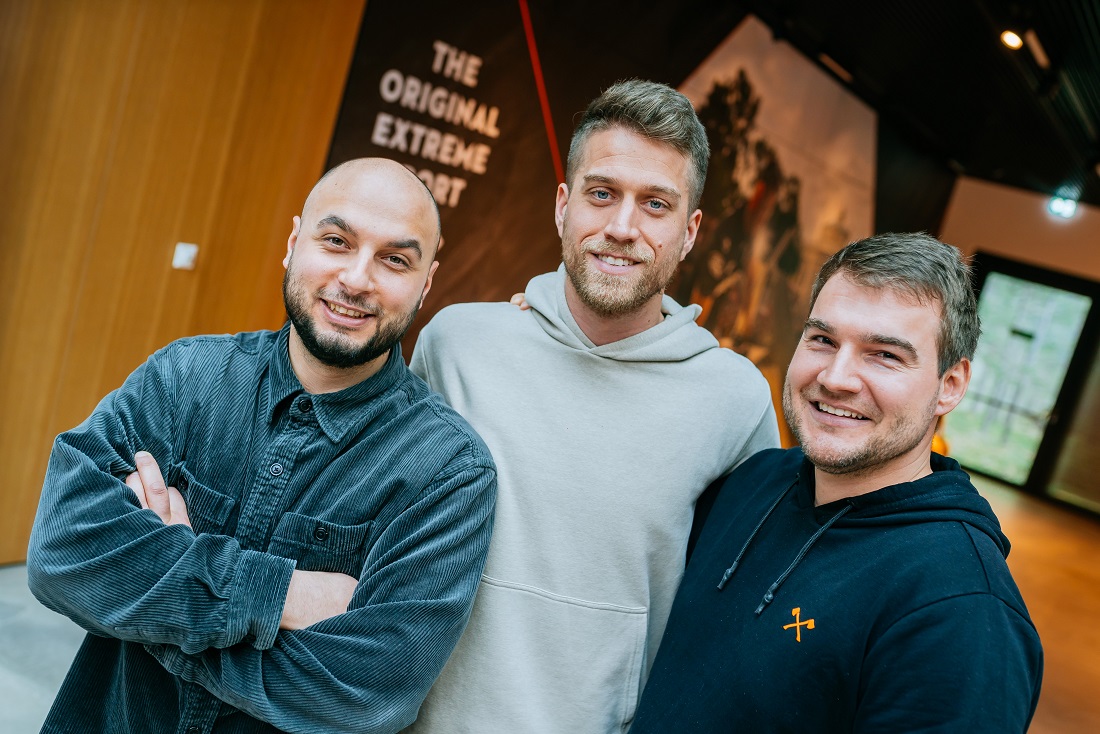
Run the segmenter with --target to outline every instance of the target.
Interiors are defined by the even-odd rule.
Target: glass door
[[[1034,491],[1044,492],[1065,437],[1063,427],[1077,402],[1095,350],[1100,285],[1072,277],[979,253],[975,264],[980,287],[979,306],[983,332],[973,364],[972,380],[965,399],[945,420],[944,432],[952,456],[967,468]]]

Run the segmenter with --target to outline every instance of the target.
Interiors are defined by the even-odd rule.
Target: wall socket
[[[173,269],[188,270],[194,270],[199,247],[197,244],[182,242],[176,242],[172,263]]]

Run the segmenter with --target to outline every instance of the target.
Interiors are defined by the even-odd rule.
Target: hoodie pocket
[[[606,734],[625,731],[634,716],[645,658],[648,617],[645,607],[628,607],[562,596],[534,587],[483,576],[468,627],[421,713],[426,729],[453,732],[549,734]]]

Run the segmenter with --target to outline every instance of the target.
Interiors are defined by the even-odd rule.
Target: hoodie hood
[[[849,498],[816,508],[819,514],[829,515],[842,505],[849,505],[853,509],[838,521],[838,526],[874,526],[911,525],[923,522],[957,521],[975,528],[991,538],[1006,558],[1010,549],[1009,539],[1001,531],[999,522],[989,504],[974,488],[969,477],[955,460],[933,453],[931,457],[932,474],[915,481],[889,486],[870,493]],[[803,457],[799,470],[798,501],[801,507],[812,507],[814,502],[814,466]]]
[[[668,296],[663,296],[662,305],[663,321],[655,326],[631,337],[600,346],[593,344],[579,327],[568,307],[565,297],[565,272],[563,264],[556,271],[537,276],[528,283],[525,296],[541,328],[550,336],[565,346],[601,357],[622,361],[671,362],[683,361],[708,350],[721,347],[710,332],[696,325],[695,320],[702,311],[698,305],[681,306]]]
[[[888,526],[909,526],[925,522],[961,522],[990,537],[1004,557],[1008,555],[1010,544],[988,502],[979,495],[958,463],[952,459],[933,453],[931,457],[932,474],[912,482],[888,486],[876,491],[815,507],[815,482],[814,465],[797,449],[787,452],[785,465],[795,472],[780,471],[795,478],[763,515],[731,564],[722,575],[717,587],[720,592],[731,578],[765,522],[789,494],[794,493],[794,500],[801,511],[812,512],[820,527],[793,557],[786,569],[768,588],[754,614],[759,615],[772,601],[779,588],[811,550],[816,542],[832,527],[881,527],[881,532],[888,532]]]

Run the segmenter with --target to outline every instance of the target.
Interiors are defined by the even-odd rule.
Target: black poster
[[[417,331],[438,309],[453,302],[507,299],[512,293],[523,290],[531,276],[554,269],[560,259],[560,242],[553,224],[553,206],[558,177],[530,51],[534,36],[524,24],[521,2],[500,0],[459,5],[435,1],[410,3],[391,0],[373,0],[367,5],[329,156],[328,167],[362,156],[389,157],[409,166],[430,187],[440,206],[444,241],[433,289],[413,330]],[[404,345],[408,357],[415,335],[411,332]]]

